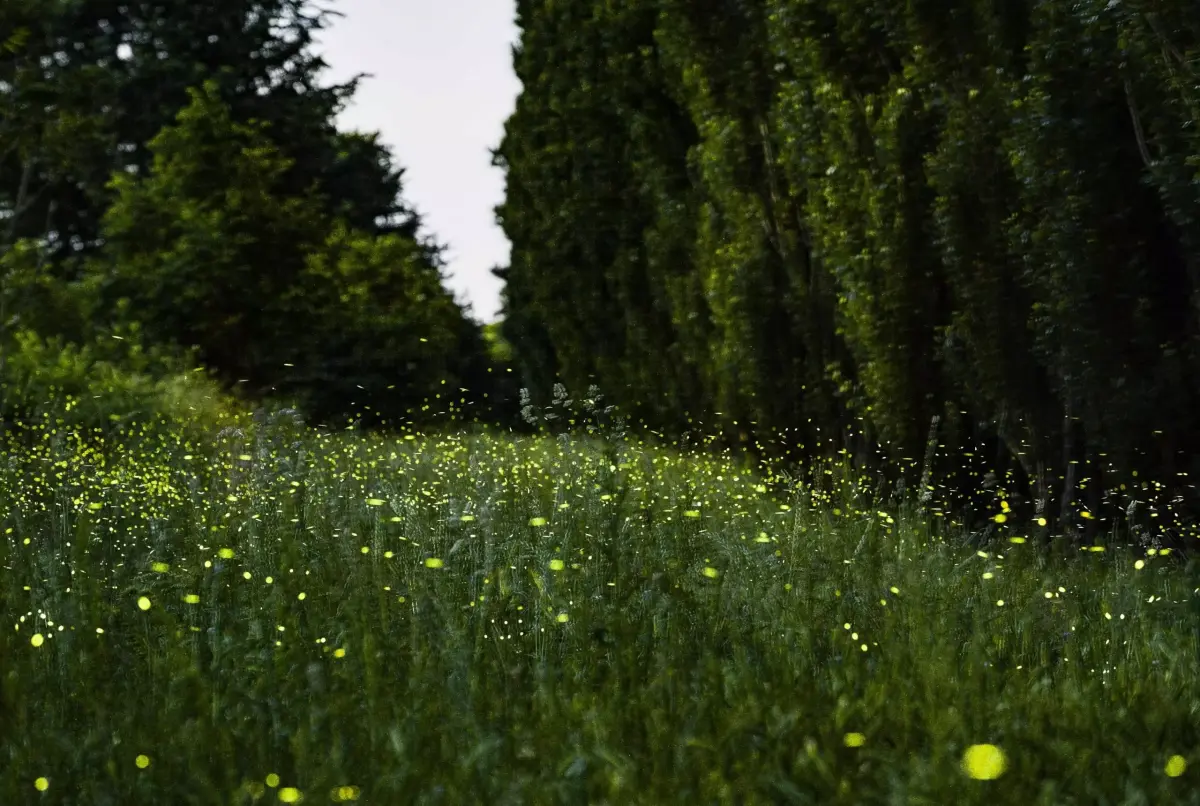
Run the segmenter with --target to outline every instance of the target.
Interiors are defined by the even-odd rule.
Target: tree
[[[517,347],[526,382],[543,401],[559,375],[572,389],[597,384],[623,409],[657,425],[678,424],[706,398],[700,388],[702,372],[673,323],[688,318],[696,289],[677,285],[685,276],[692,221],[687,200],[675,194],[687,191],[686,152],[695,138],[695,128],[664,83],[662,57],[654,38],[658,10],[653,2],[630,0],[602,5],[574,0],[549,7],[518,3],[518,19],[524,29],[520,46],[514,49],[515,70],[525,86],[494,159],[507,170],[507,195],[496,216],[513,245],[511,263],[498,274],[506,280],[504,336]]]
[[[55,159],[30,162],[13,153],[0,153],[0,209],[15,210],[17,187],[26,186],[25,203],[15,221],[15,237],[43,237],[46,219],[53,220],[51,265],[65,277],[71,276],[70,255],[86,255],[101,247],[99,221],[111,199],[108,178],[115,172],[146,173],[154,159],[147,143],[189,103],[189,90],[211,79],[237,123],[263,122],[288,135],[275,143],[290,164],[281,179],[289,196],[308,193],[315,182],[326,215],[343,215],[368,231],[413,233],[418,225],[411,212],[398,203],[399,177],[386,150],[372,136],[338,132],[333,121],[360,78],[338,85],[320,86],[319,77],[326,64],[310,51],[315,33],[327,25],[333,12],[313,9],[311,0],[211,0],[200,4],[171,0],[151,4],[98,0],[61,0],[47,11],[14,15],[29,32],[25,50],[0,62],[0,70],[17,77],[3,98],[15,109],[11,120],[28,134],[24,139],[58,152]],[[21,180],[32,163],[32,174]]]
[[[103,218],[104,251],[90,266],[100,293],[98,315],[116,310],[119,299],[127,299],[151,339],[199,346],[201,359],[232,381],[247,380],[253,390],[269,387],[280,322],[276,305],[300,280],[307,254],[323,242],[326,224],[313,197],[288,197],[282,190],[282,179],[291,162],[277,153],[262,125],[254,127],[234,123],[213,82],[192,93],[192,104],[179,113],[177,125],[167,127],[148,144],[154,159],[148,174],[117,173],[110,185],[116,199]]]
[[[662,402],[661,420],[680,423],[708,411],[730,432],[798,432],[803,454],[852,447],[861,458],[879,450],[915,482],[932,432],[938,477],[959,494],[991,486],[976,501],[980,518],[1023,489],[1049,524],[1087,538],[1104,488],[1126,485],[1125,503],[1146,499],[1146,474],[1163,476],[1165,495],[1200,501],[1187,479],[1200,443],[1200,207],[1198,146],[1200,10],[1176,0],[942,3],[902,0],[623,0],[598,7],[583,2],[520,3],[521,45],[513,54],[524,88],[497,157],[509,174],[500,219],[514,246],[505,289],[506,332],[520,364],[576,388],[594,377],[607,390],[636,380],[636,397]]]
[[[379,235],[354,228],[344,219],[328,217],[318,195],[289,196],[288,171],[292,163],[274,145],[269,126],[236,124],[214,81],[191,93],[192,103],[148,145],[154,159],[147,174],[118,173],[110,183],[115,199],[103,219],[104,250],[88,262],[88,285],[96,290],[95,316],[136,319],[149,339],[197,347],[202,361],[229,383],[239,383],[252,396],[279,394],[298,399],[315,418],[328,419],[369,407],[376,417],[400,415],[442,391],[443,382],[454,390],[467,381],[482,385],[484,347],[478,330],[442,285],[441,271],[426,242],[398,232]]]

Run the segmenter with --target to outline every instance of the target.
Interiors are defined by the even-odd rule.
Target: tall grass
[[[880,508],[846,466],[816,467],[805,485],[715,457],[651,447],[635,439],[320,434],[278,417],[196,437],[171,426],[129,426],[110,436],[80,435],[47,422],[12,437],[0,466],[0,804],[238,804],[305,801],[386,804],[722,803],[1137,804],[1200,803],[1199,583],[1191,568],[1155,550],[1087,552],[1060,559],[1018,539],[978,551],[932,530],[915,507]],[[963,763],[977,745],[998,747],[1004,769],[980,770]]]

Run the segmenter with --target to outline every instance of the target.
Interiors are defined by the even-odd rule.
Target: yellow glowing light
[[[1007,766],[1007,761],[1003,752],[999,747],[989,744],[971,745],[964,754],[962,762],[962,768],[965,774],[976,780],[993,780],[1002,775]]]

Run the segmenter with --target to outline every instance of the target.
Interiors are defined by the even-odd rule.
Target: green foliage
[[[378,416],[396,417],[438,395],[468,387],[475,397],[486,390],[479,375],[483,360],[482,337],[443,284],[443,278],[416,241],[396,234],[373,236],[337,224],[322,248],[309,254],[302,277],[279,300],[281,315],[276,332],[288,335],[274,353],[295,368],[278,376],[276,390],[286,395],[295,389],[303,409],[322,419],[345,412],[348,400]]]
[[[181,427],[206,429],[228,422],[240,408],[208,375],[196,373],[194,357],[162,345],[148,345],[136,322],[111,329],[96,327],[93,319],[95,296],[86,284],[67,284],[52,277],[45,269],[46,248],[22,239],[0,259],[0,423],[51,421],[61,426],[108,432],[118,424],[159,420]]]
[[[1135,470],[1162,479],[1170,493],[1200,503],[1189,477],[1200,442],[1200,320],[1198,148],[1200,13],[1192,3],[928,2],[816,0],[624,0],[594,11],[583,1],[522,8],[516,66],[525,87],[500,149],[509,193],[499,213],[514,250],[506,276],[506,328],[520,364],[537,370],[544,395],[556,372],[571,386],[593,381],[613,390],[639,378],[642,399],[658,402],[654,421],[677,429],[693,419],[710,419],[760,445],[787,431],[793,458],[846,449],[862,460],[877,453],[913,483],[933,424],[935,476],[967,493],[985,470],[1030,494],[1039,512],[1066,525],[1080,506],[1096,507],[1113,480]],[[649,320],[655,339],[634,350],[626,337]],[[956,458],[968,452],[980,465],[965,475]]]
[[[14,328],[26,328],[42,334],[57,334],[77,343],[90,337],[91,325],[90,289],[81,284],[67,284],[53,277],[46,268],[46,248],[31,240],[20,240],[0,255],[0,334],[6,334]]]
[[[110,177],[127,169],[146,174],[154,157],[145,146],[190,103],[189,91],[207,81],[215,81],[239,124],[257,119],[288,135],[277,143],[292,164],[284,178],[288,195],[305,194],[315,182],[322,187],[326,216],[341,214],[388,228],[412,229],[416,222],[398,202],[399,176],[382,148],[368,138],[339,134],[332,121],[358,82],[324,87],[316,80],[325,63],[311,52],[314,34],[327,24],[331,11],[315,9],[308,0],[216,0],[197,13],[195,4],[173,0],[150,5],[65,1],[32,3],[5,3],[4,14],[31,32],[20,51],[0,57],[0,74],[14,89],[2,94],[5,149],[0,150],[0,209],[16,209],[16,237],[40,237],[52,225],[60,236],[53,245],[52,267],[67,272],[69,255],[89,255],[99,248],[100,219],[111,200]],[[25,203],[17,200],[26,186]]]
[[[671,321],[688,319],[696,288],[678,282],[686,269],[690,215],[675,193],[686,188],[686,151],[696,137],[694,127],[671,97],[662,60],[654,45],[657,11],[653,3],[638,0],[603,5],[571,1],[538,11],[521,2],[517,16],[525,28],[521,47],[515,53],[515,71],[525,87],[494,157],[507,171],[507,195],[496,216],[513,245],[511,265],[500,272],[506,281],[504,335],[516,351],[524,385],[537,400],[547,400],[557,377],[576,389],[598,382],[624,409],[660,426],[682,423],[691,403],[701,399],[702,374]],[[690,329],[685,337],[698,346],[707,335],[703,329]]]
[[[204,431],[232,422],[241,407],[207,375],[196,372],[186,358],[160,347],[145,348],[136,330],[112,334],[107,342],[79,345],[64,342],[60,337],[46,339],[29,329],[19,329],[6,338],[4,362],[0,370],[0,419],[12,426],[13,422],[32,424],[47,421],[60,428],[106,433],[118,426],[133,423],[165,422],[175,428]]]
[[[334,119],[358,82],[323,87],[317,79],[325,64],[312,51],[313,38],[331,14],[305,0],[221,0],[197,14],[194,4],[27,3],[23,0],[0,7],[0,277],[0,317],[7,346],[21,353],[22,372],[35,354],[55,364],[45,377],[93,378],[99,366],[136,386],[176,377],[174,366],[141,367],[103,356],[113,332],[137,331],[151,350],[191,349],[224,385],[255,401],[274,395],[302,405],[308,417],[322,421],[392,421],[429,416],[427,401],[461,396],[497,419],[505,410],[479,328],[443,287],[441,247],[421,231],[421,220],[400,198],[402,172],[375,133],[338,131]]]
[[[485,325],[482,330],[482,334],[488,345],[489,355],[495,363],[507,363],[512,361],[513,355],[512,347],[502,335],[502,321]]]
[[[484,364],[482,338],[443,285],[443,278],[426,245],[401,233],[374,235],[325,218],[314,196],[289,197],[282,185],[291,161],[280,155],[264,127],[235,124],[212,82],[193,93],[193,103],[148,146],[156,158],[147,176],[117,175],[112,184],[116,196],[104,219],[105,251],[89,265],[91,281],[99,290],[99,312],[113,312],[121,299],[152,340],[198,347],[200,359],[229,383],[238,382],[252,396],[275,394],[295,401],[312,417],[322,421],[364,411],[375,418],[400,416],[445,390],[466,386],[480,394]]]
[[[193,93],[193,103],[180,113],[177,125],[163,130],[148,146],[156,158],[148,176],[117,175],[111,184],[115,197],[104,218],[105,251],[88,269],[100,278],[101,310],[112,310],[118,300],[127,299],[151,339],[199,347],[201,359],[231,380],[247,379],[255,391],[265,387],[277,361],[271,350],[281,337],[279,301],[298,282],[308,253],[322,241],[322,221],[310,199],[283,197],[279,191],[280,177],[288,167],[261,129],[233,123],[212,82]]]
[[[847,349],[834,329],[832,283],[824,267],[812,259],[811,239],[801,220],[803,197],[788,185],[787,147],[795,138],[784,139],[770,100],[782,94],[782,72],[764,49],[769,22],[759,4],[718,4],[720,11],[702,4],[667,2],[656,36],[683,90],[679,93],[701,138],[688,155],[698,206],[693,264],[704,289],[702,311],[688,314],[712,323],[701,358],[716,397],[718,416],[725,427],[761,434],[784,424],[795,429],[801,455],[833,450],[828,436],[843,431],[851,424],[834,405],[835,390],[828,369],[846,364]]]

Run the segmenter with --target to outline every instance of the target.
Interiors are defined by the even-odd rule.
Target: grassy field
[[[981,551],[934,534],[915,510],[881,508],[843,467],[812,469],[819,486],[790,484],[721,459],[654,449],[634,440],[320,434],[279,420],[197,437],[159,426],[130,430],[119,439],[86,438],[47,426],[18,433],[0,461],[0,804],[247,804],[251,803],[486,804],[1151,804],[1200,803],[1200,576],[1171,556],[1125,548],[1052,559],[1018,534]]]

